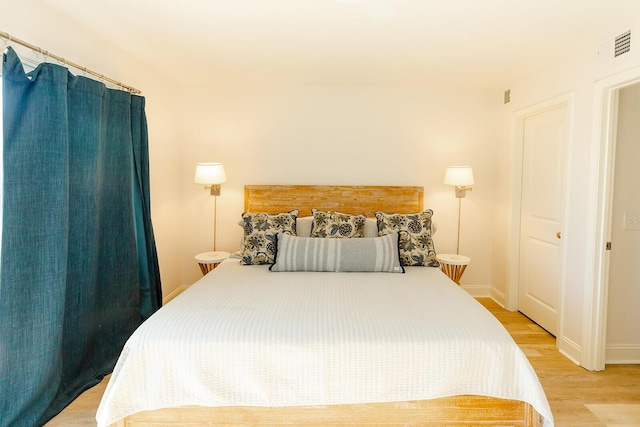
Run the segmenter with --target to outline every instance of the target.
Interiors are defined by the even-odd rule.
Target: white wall
[[[541,63],[539,67],[516,79],[510,84],[512,102],[504,108],[506,126],[512,126],[517,111],[561,95],[574,94],[568,157],[568,174],[566,191],[565,224],[562,233],[565,246],[565,265],[558,344],[560,350],[577,362],[583,363],[584,347],[592,337],[584,335],[585,327],[593,313],[584,311],[584,306],[589,306],[591,294],[584,291],[594,274],[589,267],[593,262],[593,247],[588,244],[591,238],[588,234],[595,216],[593,202],[598,191],[591,177],[599,173],[592,163],[592,158],[599,147],[599,140],[594,134],[594,120],[601,120],[593,116],[595,82],[604,77],[613,75],[627,69],[640,65],[640,59],[636,54],[611,60],[597,59],[601,44],[592,40],[581,46],[575,46],[563,57],[555,61]],[[510,151],[513,144],[513,133],[505,142],[505,149]],[[509,161],[503,165],[503,173],[514,168],[514,163]],[[510,260],[518,255],[509,253]]]
[[[473,258],[461,283],[471,291],[492,289],[492,295],[502,298],[509,292],[507,262],[515,255],[509,252],[510,188],[513,168],[512,137],[513,113],[562,94],[573,93],[572,133],[570,138],[565,229],[566,256],[559,348],[578,361],[585,344],[584,325],[591,314],[583,312],[591,297],[584,291],[591,272],[586,269],[592,249],[586,243],[595,189],[591,178],[595,172],[591,160],[598,147],[593,142],[594,81],[640,64],[639,56],[604,63],[596,59],[600,41],[586,40],[582,46],[574,46],[558,61],[546,62],[511,81],[512,103],[502,107],[502,93],[484,90],[473,83],[470,72],[468,82],[432,81],[420,87],[342,86],[227,86],[214,78],[198,87],[179,87],[152,68],[37,0],[5,1],[0,10],[0,29],[142,90],[147,100],[150,139],[152,210],[165,295],[198,279],[200,274],[192,255],[211,248],[212,230],[212,198],[192,183],[194,164],[199,161],[223,161],[230,181],[223,186],[219,204],[219,248],[236,250],[242,233],[236,223],[242,210],[242,185],[266,183],[325,184],[408,184],[425,186],[425,207],[434,209],[439,229],[435,239],[438,252],[454,252],[457,202],[451,189],[441,183],[447,165],[466,164],[473,166],[477,184],[463,201],[461,252]]]
[[[175,101],[177,89],[171,81],[150,67],[96,35],[87,28],[36,0],[4,1],[0,9],[0,30],[109,77],[141,90],[146,99],[146,110],[149,130],[152,219],[157,243],[163,286],[166,295],[180,285],[180,263],[181,235],[177,220],[180,210],[180,184],[178,180],[181,153],[177,138],[179,126]],[[31,52],[16,45],[15,49],[23,57],[35,57]],[[76,74],[81,72],[72,70]]]
[[[606,363],[640,363],[640,333],[635,316],[640,308],[640,265],[637,261],[640,257],[640,230],[625,230],[625,213],[635,214],[636,218],[640,217],[640,194],[637,189],[640,178],[640,170],[637,163],[640,155],[640,83],[620,90],[619,97],[615,163],[615,189],[613,195],[613,207],[611,219],[611,233],[612,249],[610,255],[610,263],[606,344]]]
[[[228,86],[213,79],[201,86],[179,88],[160,73],[96,35],[89,29],[35,0],[25,0],[1,6],[0,29],[64,57],[142,90],[146,98],[150,137],[152,212],[165,295],[182,286],[188,286],[201,276],[192,255],[211,248],[213,199],[201,188],[192,184],[194,164],[200,161],[214,160],[224,162],[229,179],[218,199],[218,248],[231,251],[238,248],[242,231],[235,225],[242,211],[242,185],[259,183],[421,185],[425,187],[425,208],[433,208],[439,228],[435,241],[438,252],[455,252],[457,203],[452,189],[442,184],[444,170],[448,165],[465,164],[473,165],[477,184],[463,201],[461,251],[473,259],[461,283],[472,292],[487,295],[491,285],[504,287],[504,276],[494,274],[494,267],[504,265],[504,251],[496,236],[504,235],[503,212],[505,197],[495,159],[501,157],[500,94],[482,89],[472,82],[434,81],[420,87],[344,86]],[[502,252],[497,260],[493,251]]]
[[[222,193],[218,200],[218,249],[232,251],[238,249],[243,230],[236,225],[243,210],[243,185],[250,184],[419,185],[425,187],[425,208],[433,209],[438,228],[434,243],[438,252],[455,252],[457,203],[453,189],[442,184],[445,168],[450,165],[468,164],[474,167],[476,185],[463,201],[462,213],[461,252],[473,259],[461,282],[471,291],[486,294],[493,282],[495,220],[504,204],[500,201],[496,157],[500,156],[501,126],[500,93],[491,93],[476,87],[437,81],[421,87],[349,86],[272,86],[264,87],[211,85],[185,88],[182,93],[183,155],[181,178],[184,194],[185,251],[182,255],[182,279],[184,286],[191,283],[201,275],[192,255],[211,249],[213,201],[202,188],[192,183],[195,164],[200,161],[219,161],[224,163],[229,182],[222,185]]]

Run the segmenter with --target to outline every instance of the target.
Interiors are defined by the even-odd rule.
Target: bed
[[[243,265],[243,257],[226,260],[148,319],[127,341],[107,387],[96,416],[99,426],[294,425],[428,425],[553,426],[553,418],[546,398],[532,366],[501,324],[485,309],[437,268],[405,266],[403,274],[358,271],[343,272],[271,271],[269,265]],[[313,208],[375,217],[375,211],[414,213],[423,211],[423,187],[333,186],[245,186],[245,211],[275,214],[297,209],[300,218],[311,216]],[[363,239],[321,239],[338,244],[367,244],[383,237]],[[312,241],[298,236],[287,236],[293,243]],[[278,250],[281,255],[287,247],[278,242]]]

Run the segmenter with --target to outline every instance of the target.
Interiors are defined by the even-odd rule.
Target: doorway
[[[592,248],[593,257],[587,260],[586,270],[592,272],[585,282],[585,301],[583,311],[585,316],[583,336],[584,340],[580,364],[589,370],[604,370],[606,357],[606,333],[608,313],[608,293],[611,250],[607,250],[607,243],[611,241],[612,224],[611,220],[614,182],[615,160],[615,140],[617,128],[618,99],[620,90],[640,83],[640,66],[597,81],[594,90],[594,131],[594,156],[593,161],[594,179],[589,185],[596,192],[588,208],[592,221],[587,232],[587,247]]]
[[[617,120],[614,128],[612,170],[611,210],[607,221],[610,229],[609,272],[608,271],[605,364],[640,363],[640,332],[634,315],[640,307],[640,266],[637,261],[640,257],[640,194],[637,187],[640,180],[640,170],[637,166],[640,159],[640,83],[616,90],[617,107],[615,113]]]

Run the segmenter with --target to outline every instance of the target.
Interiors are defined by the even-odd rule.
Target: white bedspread
[[[537,377],[525,356],[500,323],[483,307],[436,268],[408,267],[405,274],[371,273],[270,273],[267,266],[239,266],[237,260],[227,260],[156,313],[138,329],[125,345],[97,412],[98,426],[106,426],[128,415],[145,410],[187,405],[216,406],[288,406],[419,400],[463,394],[485,395],[530,402],[545,419],[545,426],[553,425],[550,408]]]

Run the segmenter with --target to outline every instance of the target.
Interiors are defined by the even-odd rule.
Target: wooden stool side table
[[[220,263],[230,256],[230,252],[218,251],[214,251],[212,252],[204,252],[196,255],[195,258],[202,272],[203,276],[212,270]]]
[[[452,254],[438,254],[438,259],[440,262],[442,271],[457,284],[460,285],[460,280],[466,268],[470,262],[470,258],[462,255]]]

